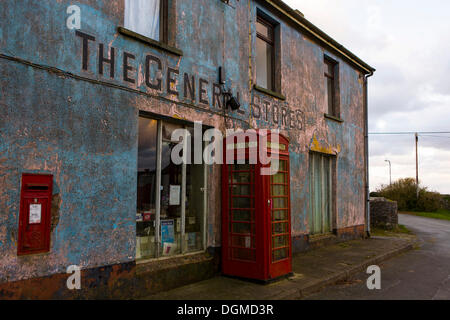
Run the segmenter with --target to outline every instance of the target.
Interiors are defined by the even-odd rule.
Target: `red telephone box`
[[[225,138],[224,147],[228,159],[234,155],[234,163],[226,162],[222,167],[222,270],[225,275],[247,278],[266,282],[292,273],[291,240],[289,162],[289,143],[286,138],[278,134],[278,142],[272,141],[275,134],[267,133],[263,135],[259,130],[254,138],[248,136],[244,139],[237,134],[232,137]],[[254,157],[260,151],[279,161],[278,173],[271,175],[263,175],[261,169],[270,169],[270,164],[263,165],[259,156],[255,164]],[[240,165],[237,160],[246,162]]]
[[[48,252],[50,248],[51,204],[52,193],[53,175],[23,174],[22,177],[21,196],[19,222],[18,247],[18,255],[34,254],[39,253]]]

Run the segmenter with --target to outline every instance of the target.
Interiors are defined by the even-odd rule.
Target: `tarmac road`
[[[346,283],[325,288],[321,292],[308,296],[307,300],[355,300],[359,299],[370,300],[376,300],[380,299],[391,300],[405,299],[410,300],[450,300],[450,221],[425,218],[408,215],[399,215],[399,223],[414,231],[420,242],[420,248],[408,252],[385,262],[380,265],[381,271],[381,290],[368,290],[366,283],[369,275],[364,272],[358,274]]]

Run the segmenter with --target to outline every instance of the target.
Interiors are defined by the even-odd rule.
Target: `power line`
[[[369,133],[369,135],[408,135],[412,134],[412,135],[416,134],[416,133],[420,135],[421,134],[450,134],[450,132],[372,132],[374,133]]]
[[[439,138],[450,139],[450,136],[443,136],[427,135],[418,135],[421,137],[426,137]]]

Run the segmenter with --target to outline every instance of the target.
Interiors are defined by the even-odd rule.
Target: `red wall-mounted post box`
[[[53,175],[29,174],[23,174],[22,178],[19,222],[18,245],[18,255],[24,255],[48,252],[50,249],[51,204],[53,181]]]

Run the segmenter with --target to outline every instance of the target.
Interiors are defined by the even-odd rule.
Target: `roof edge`
[[[322,44],[337,52],[341,56],[366,74],[373,74],[376,70],[358,57],[323,31],[308,20],[302,15],[281,0],[264,0],[264,2],[268,4],[277,11],[289,19],[300,28]]]

